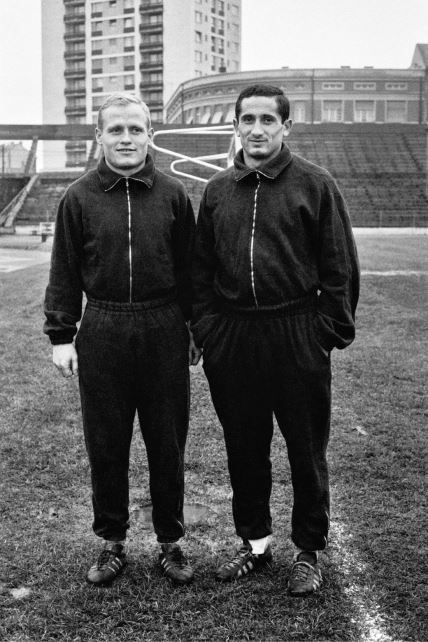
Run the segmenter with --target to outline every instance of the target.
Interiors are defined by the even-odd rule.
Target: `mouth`
[[[127,148],[123,148],[121,149],[117,149],[117,152],[122,153],[128,154],[131,153],[135,152],[137,150]]]

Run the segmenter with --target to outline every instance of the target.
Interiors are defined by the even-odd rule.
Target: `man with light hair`
[[[63,197],[58,210],[49,281],[45,299],[45,331],[53,345],[53,361],[64,377],[79,376],[84,433],[91,471],[95,534],[104,540],[98,560],[88,571],[87,580],[96,586],[111,583],[126,565],[125,539],[129,523],[129,454],[136,412],[147,451],[154,529],[161,547],[159,560],[162,571],[175,583],[186,584],[193,579],[193,571],[177,542],[184,534],[183,512],[184,494],[184,452],[189,420],[189,364],[197,364],[198,354],[188,328],[191,306],[190,266],[195,224],[190,201],[181,182],[156,169],[148,148],[153,134],[148,106],[133,94],[117,93],[108,97],[99,109],[96,139],[102,150],[97,169],[88,172],[70,186]],[[78,333],[76,327],[81,317],[83,292],[88,300]]]

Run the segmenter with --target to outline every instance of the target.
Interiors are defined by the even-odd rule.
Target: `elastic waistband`
[[[221,301],[221,308],[224,313],[228,315],[247,316],[274,317],[290,316],[316,309],[317,299],[317,294],[313,293],[304,297],[282,302],[279,304],[270,306],[244,307],[234,305],[224,300]]]
[[[133,314],[134,312],[147,310],[162,307],[170,304],[176,302],[176,295],[169,295],[164,297],[138,302],[121,302],[97,300],[88,297],[86,308],[101,311],[107,311],[126,314]]]

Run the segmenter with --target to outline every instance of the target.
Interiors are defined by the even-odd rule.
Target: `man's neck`
[[[255,158],[247,155],[244,149],[243,151],[243,158],[246,166],[252,169],[258,169],[275,158],[280,154],[282,147],[281,147],[276,154],[266,159],[265,157],[259,158]]]
[[[139,165],[136,167],[134,167],[127,169],[118,168],[113,166],[105,159],[106,165],[113,171],[117,174],[127,177],[131,176],[137,173],[144,167],[146,163],[146,159]]]

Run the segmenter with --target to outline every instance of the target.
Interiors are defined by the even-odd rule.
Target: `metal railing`
[[[155,132],[150,146],[156,151],[175,157],[177,160],[172,161],[170,166],[172,173],[201,182],[206,183],[208,179],[177,169],[177,165],[184,163],[193,163],[197,165],[217,171],[221,171],[224,167],[207,161],[223,160],[230,161],[231,145],[227,152],[193,157],[189,156],[159,145],[156,143],[156,139],[163,135],[179,134],[188,135],[200,134],[209,135],[225,135],[231,137],[234,132],[233,125],[226,125],[199,127],[161,130]]]

